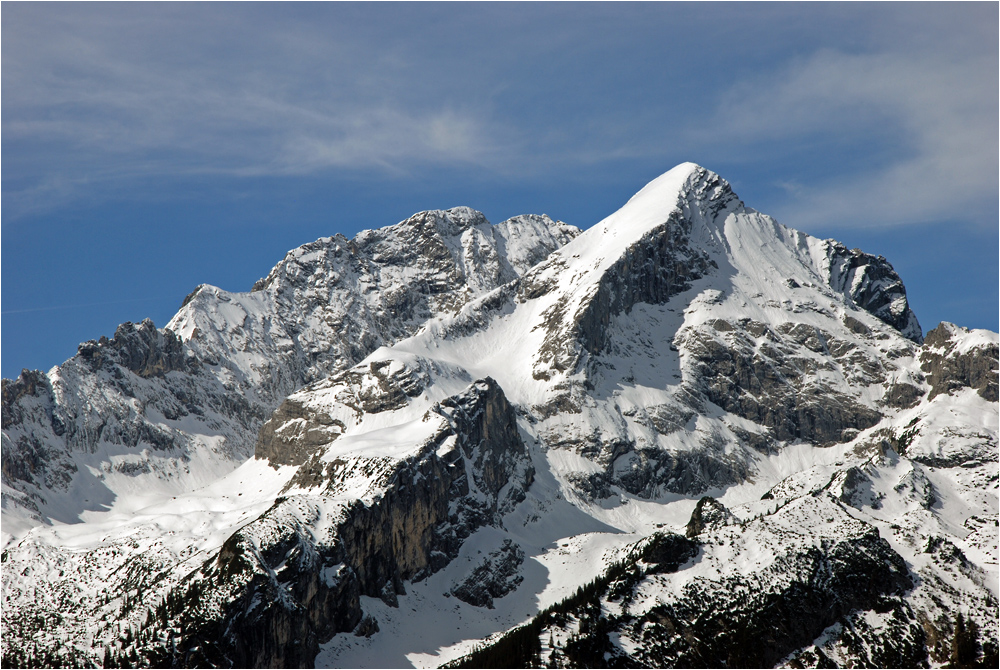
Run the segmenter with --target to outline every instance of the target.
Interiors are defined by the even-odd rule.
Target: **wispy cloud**
[[[371,170],[399,177],[456,165],[518,180],[631,160],[671,167],[673,161],[693,159],[715,165],[754,161],[780,167],[802,160],[831,167],[805,175],[773,167],[787,189],[775,213],[797,225],[899,225],[948,217],[958,201],[984,221],[996,218],[997,70],[996,25],[987,26],[966,7],[899,9],[865,5],[771,6],[716,4],[584,5],[571,10],[545,5],[527,7],[352,4],[91,4],[9,3],[3,6],[3,118],[5,215],[33,211],[103,191],[120,193],[148,177],[196,175],[264,176]]]
[[[765,78],[739,84],[727,92],[709,124],[711,139],[695,131],[695,136],[751,148],[766,148],[767,143],[820,142],[832,149],[855,142],[881,143],[870,164],[856,166],[849,172],[811,183],[794,180],[785,183],[790,198],[778,213],[801,224],[894,225],[953,219],[973,211],[996,214],[997,159],[997,56],[950,59],[937,54],[932,58],[885,54],[854,55],[825,50]]]
[[[170,6],[147,11],[131,6],[121,13],[82,11],[72,7],[57,16],[51,7],[16,8],[18,21],[4,21],[3,52],[5,158],[21,178],[34,173],[38,182],[26,189],[5,186],[8,195],[24,196],[22,205],[31,206],[32,193],[53,192],[52,183],[94,183],[128,174],[132,177],[165,173],[298,174],[329,168],[383,168],[399,172],[424,164],[472,164],[498,167],[517,143],[512,131],[492,117],[488,98],[442,94],[453,72],[436,84],[388,44],[384,53],[334,20],[324,32],[296,20],[250,21],[245,13],[197,9],[180,16]]]

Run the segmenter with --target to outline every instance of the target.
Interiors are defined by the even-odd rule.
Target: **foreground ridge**
[[[747,207],[717,173],[687,162],[653,180],[616,212],[584,232],[544,217],[524,216],[493,226],[469,208],[422,213],[389,228],[317,241],[293,251],[246,295],[200,286],[165,329],[126,323],[112,340],[88,343],[65,365],[4,382],[4,664],[205,667],[664,667],[997,666],[998,334],[943,323],[924,337],[901,280],[886,259],[805,235]]]

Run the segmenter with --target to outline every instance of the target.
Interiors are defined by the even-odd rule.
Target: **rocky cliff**
[[[311,667],[321,644],[340,632],[365,633],[377,627],[377,621],[364,616],[359,596],[376,597],[395,607],[406,582],[426,579],[456,556],[463,540],[484,524],[498,524],[500,514],[524,498],[534,472],[514,423],[513,410],[493,380],[486,379],[436,405],[421,421],[432,424],[429,434],[407,458],[369,458],[363,455],[314,458],[302,466],[281,497],[266,512],[228,538],[216,554],[162,598],[176,607],[165,610],[165,626],[182,634],[146,646],[140,653],[152,663],[192,667]],[[345,497],[345,481],[360,470],[366,473],[366,489]]]

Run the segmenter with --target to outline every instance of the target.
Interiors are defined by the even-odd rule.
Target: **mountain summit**
[[[523,216],[492,226],[472,208],[424,212],[388,228],[323,239],[292,251],[247,294],[200,286],[162,331],[149,322],[122,325],[113,339],[83,343],[77,356],[46,374],[27,371],[3,387],[4,662],[201,667],[622,666],[928,665],[951,660],[987,663],[996,656],[998,335],[943,323],[924,338],[899,277],[885,259],[795,231],[747,207],[716,173],[686,162],[647,184],[618,211],[584,232],[544,216]]]

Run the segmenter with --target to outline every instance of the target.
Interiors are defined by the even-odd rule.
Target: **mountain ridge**
[[[35,371],[4,383],[3,492],[8,528],[27,528],[47,517],[70,522],[80,513],[72,507],[86,501],[85,509],[98,511],[114,504],[119,492],[135,493],[135,481],[171,494],[206,484],[251,455],[258,429],[281,399],[303,384],[349,366],[380,345],[415,331],[432,314],[451,309],[500,282],[509,280],[529,262],[576,235],[577,229],[542,216],[525,215],[492,226],[480,212],[467,208],[421,212],[391,227],[360,232],[351,242],[341,236],[323,238],[292,251],[250,293],[232,293],[204,284],[195,289],[163,330],[149,322],[121,324],[113,338],[81,343],[78,354],[47,374]],[[206,476],[198,477],[187,464],[192,459]],[[20,508],[27,519],[16,521],[12,508]],[[512,230],[520,233],[514,243],[505,242]],[[100,474],[87,478],[88,468]],[[365,286],[382,286],[376,293]]]
[[[982,658],[995,654],[996,560],[997,334],[943,325],[923,336],[899,277],[885,259],[795,231],[745,206],[721,177],[695,164],[683,164],[654,180],[605,220],[580,234],[541,217],[521,217],[498,232],[467,207],[419,214],[398,225],[429,241],[418,254],[383,230],[361,233],[341,276],[361,288],[350,294],[356,312],[381,299],[397,322],[382,324],[364,357],[343,356],[279,399],[257,433],[251,459],[203,487],[125,514],[92,514],[76,524],[34,528],[5,549],[6,657],[25,658],[25,622],[50,617],[66,588],[95,599],[63,611],[44,649],[74,663],[103,655],[111,664],[295,666],[435,665],[460,658],[477,647],[503,665],[502,632],[530,622],[526,656],[530,663],[648,665],[731,663],[746,640],[777,629],[753,664],[940,664],[960,611],[983,630]],[[270,368],[254,367],[254,350],[308,352],[335,344],[331,337],[261,338],[244,304],[214,288],[198,288],[165,332],[146,325],[122,331],[160,354],[119,356],[117,367],[142,380],[182,376],[175,337],[206,366],[207,342],[216,337],[221,385],[253,377],[284,389]],[[328,261],[349,243],[334,236],[292,251],[252,292],[294,314],[298,304],[330,304]],[[33,398],[44,381],[29,375],[5,385],[5,431],[10,397]],[[417,258],[428,281],[399,282],[411,269]],[[120,351],[110,343],[97,343],[90,359]],[[421,287],[398,300],[392,287]],[[720,607],[734,614],[728,624],[713,613]],[[218,311],[191,311],[217,300]]]

